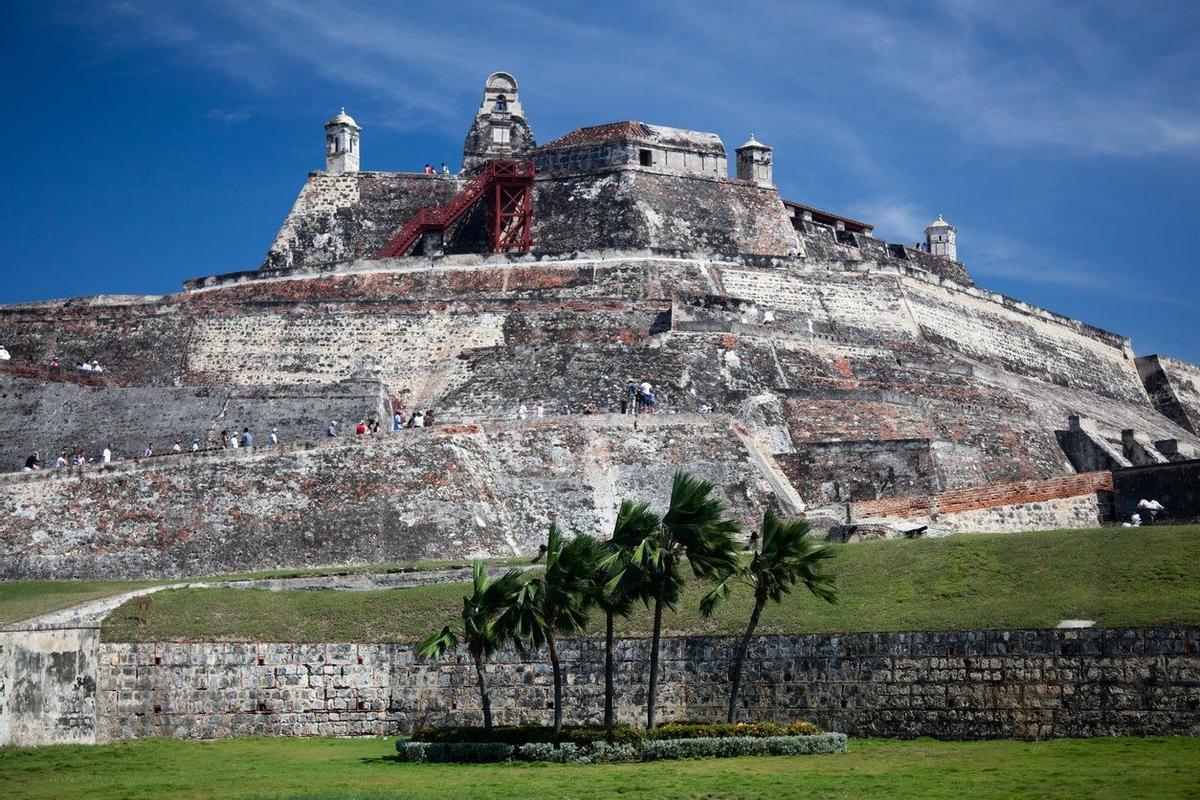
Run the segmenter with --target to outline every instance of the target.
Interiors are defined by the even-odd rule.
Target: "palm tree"
[[[631,551],[629,564],[610,580],[609,586],[618,586],[627,580],[631,570],[641,573],[648,585],[648,596],[653,599],[654,611],[647,704],[647,730],[655,728],[660,643],[663,607],[675,610],[685,579],[681,563],[686,560],[694,576],[705,579],[723,579],[737,568],[736,546],[732,536],[740,529],[737,521],[725,517],[725,504],[718,498],[709,496],[714,486],[713,482],[694,478],[682,471],[674,474],[668,510],[657,527],[638,541],[633,531],[630,538],[613,538],[616,545]]]
[[[831,558],[834,553],[827,547],[816,543],[808,536],[809,526],[805,519],[780,520],[772,507],[764,512],[760,547],[747,566],[733,573],[715,587],[702,599],[700,609],[703,617],[710,617],[720,603],[727,599],[732,583],[741,583],[754,591],[754,604],[748,625],[740,641],[730,671],[730,692],[727,720],[730,724],[735,722],[742,670],[749,644],[767,602],[780,603],[793,586],[800,583],[818,598],[830,603],[838,602],[834,577],[820,571],[821,561]]]
[[[425,659],[438,659],[464,644],[471,655],[476,670],[485,727],[489,732],[492,727],[490,696],[485,673],[485,661],[509,639],[516,640],[516,620],[513,614],[514,601],[524,582],[522,572],[513,569],[493,581],[487,577],[482,561],[473,562],[473,581],[471,594],[464,596],[461,617],[461,630],[457,633],[448,625],[422,642],[417,652]]]
[[[661,523],[661,518],[649,511],[649,503],[624,500],[619,508],[611,540],[601,545],[603,556],[599,568],[594,574],[593,599],[604,612],[606,621],[605,656],[605,695],[604,724],[607,729],[615,726],[614,695],[614,624],[616,616],[628,616],[635,601],[639,600],[648,605],[650,597],[648,585],[639,571],[629,568],[632,551],[622,546],[622,542],[641,541],[655,531]],[[616,582],[610,588],[609,583],[615,578]]]
[[[596,541],[590,536],[578,535],[565,543],[557,524],[551,524],[545,551],[546,565],[543,573],[530,579],[521,587],[515,600],[518,635],[539,648],[544,642],[548,648],[554,683],[554,730],[557,734],[562,727],[562,674],[556,640],[557,634],[570,635],[582,633],[587,627],[587,609],[592,599],[593,576],[597,568]]]

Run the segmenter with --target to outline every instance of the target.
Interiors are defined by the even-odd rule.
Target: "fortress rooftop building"
[[[714,479],[732,510],[751,526],[767,503],[847,536],[1081,526],[1121,517],[1146,489],[1182,514],[1197,474],[1200,368],[1161,356],[1136,357],[1128,338],[979,287],[957,250],[957,229],[938,216],[920,248],[882,241],[871,224],[780,195],[771,147],[752,135],[730,156],[718,135],[632,120],[587,125],[538,144],[515,77],[496,72],[470,118],[459,172],[447,174],[363,171],[360,157],[371,119],[339,113],[325,124],[325,170],[310,173],[258,268],[196,278],[173,295],[89,297],[0,307],[0,337],[14,357],[0,364],[0,461],[15,472],[0,477],[0,574],[8,578],[195,575],[269,568],[534,552],[552,518],[568,530],[606,535],[621,497],[662,498],[677,467]],[[388,419],[397,410],[435,409],[436,426],[359,438],[322,436],[330,420]],[[108,443],[119,459],[77,472],[19,473],[26,455],[78,446],[93,455]],[[636,419],[616,412],[629,379],[655,384],[661,413]],[[278,427],[279,446],[219,450],[221,432],[247,427],[259,435]],[[177,436],[207,446],[201,453],[134,459],[150,441],[164,453]],[[51,369],[49,361],[99,360],[104,374]],[[514,411],[541,402],[546,418],[517,420]]]

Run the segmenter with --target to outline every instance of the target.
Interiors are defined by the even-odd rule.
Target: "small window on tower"
[[[648,167],[653,165],[652,151],[648,149],[639,149],[639,165]]]

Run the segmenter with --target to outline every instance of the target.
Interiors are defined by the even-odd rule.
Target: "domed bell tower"
[[[751,134],[749,140],[735,150],[736,156],[736,175],[739,180],[751,181],[761,186],[773,186],[773,152],[771,148],[761,143]]]
[[[343,106],[340,112],[326,123],[326,171],[331,174],[358,172],[360,165],[360,136],[361,128],[352,117],[347,115]]]
[[[485,83],[482,105],[478,108],[464,144],[462,168],[466,173],[480,167],[490,160],[507,160],[521,158],[533,150],[536,145],[519,97],[517,81],[510,73],[498,72],[490,75]]]
[[[927,251],[932,254],[944,257],[957,262],[956,235],[957,229],[945,220],[939,214],[938,218],[925,229]]]

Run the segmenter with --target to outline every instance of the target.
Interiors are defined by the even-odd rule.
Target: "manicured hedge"
[[[398,741],[396,745],[399,762],[487,763],[512,759],[561,763],[593,763],[670,760],[692,758],[717,758],[762,755],[786,756],[845,752],[848,737],[840,733],[823,733],[812,735],[788,736],[733,736],[706,738],[654,739],[635,744],[615,744],[597,740],[588,744],[531,742],[515,746],[498,742],[432,742]]]
[[[821,729],[812,723],[803,721],[786,724],[768,722],[746,723],[669,723],[656,728],[644,738],[658,740],[675,739],[749,737],[809,736],[821,733]]]
[[[531,743],[569,743],[587,745],[599,740],[613,743],[636,744],[645,738],[641,731],[626,725],[619,725],[609,729],[598,726],[566,726],[556,735],[551,727],[539,725],[522,726],[496,726],[489,731],[479,726],[454,726],[418,729],[411,738],[415,742],[463,743],[468,742],[499,742],[516,746]]]
[[[717,758],[762,755],[777,755],[781,756],[836,753],[845,751],[846,743],[845,734],[826,733],[806,736],[740,737],[655,740],[645,742],[638,752],[641,761],[672,760],[690,758]]]

